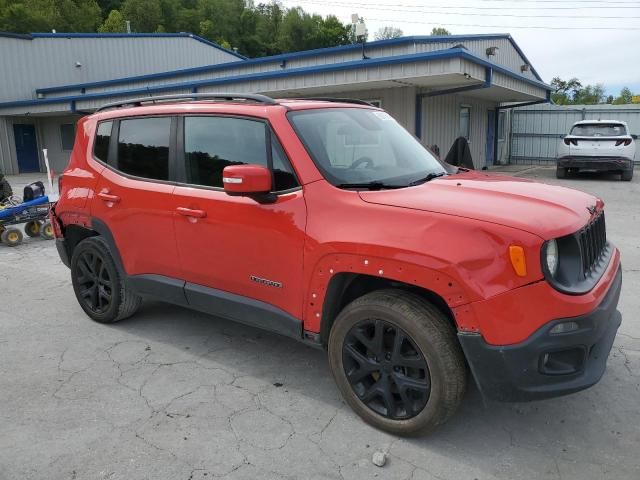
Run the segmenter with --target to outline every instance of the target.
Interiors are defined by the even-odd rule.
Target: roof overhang
[[[546,99],[550,90],[550,86],[474,55],[464,48],[453,48],[444,50],[348,61],[344,62],[274,70],[240,75],[227,72],[218,76],[167,83],[135,82],[128,88],[102,88],[101,91],[0,103],[0,110],[31,109],[42,111],[40,107],[67,104],[71,111],[94,109],[107,100],[167,93],[183,93],[222,90],[239,92],[257,92],[286,95],[292,92],[303,95],[328,94],[332,92],[378,88],[412,86],[425,91],[434,91],[460,88],[468,94],[496,102],[515,102]]]

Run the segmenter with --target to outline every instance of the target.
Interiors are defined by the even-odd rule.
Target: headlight
[[[558,246],[555,239],[548,241],[545,245],[545,252],[543,258],[546,263],[546,267],[549,273],[552,277],[556,274],[558,267]]]

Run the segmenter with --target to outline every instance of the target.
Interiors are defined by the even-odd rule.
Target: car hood
[[[519,178],[475,172],[466,172],[436,179],[419,186],[395,190],[361,191],[360,196],[364,202],[459,216],[498,224],[515,228],[535,234],[546,240],[566,235],[579,230],[589,221],[592,215],[589,209],[594,206],[599,211],[603,206],[603,201],[589,194],[568,188],[549,185]]]

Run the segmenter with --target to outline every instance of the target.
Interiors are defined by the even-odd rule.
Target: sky
[[[378,28],[389,26],[400,28],[405,35],[428,35],[434,27],[444,27],[454,34],[510,33],[547,84],[556,75],[565,80],[576,76],[584,85],[603,83],[608,94],[617,95],[622,87],[627,86],[636,94],[640,94],[640,0],[449,0],[445,2],[432,0],[281,0],[285,7],[301,6],[305,11],[324,15],[335,14],[342,22],[350,23],[352,14],[356,13],[365,20],[371,41]]]

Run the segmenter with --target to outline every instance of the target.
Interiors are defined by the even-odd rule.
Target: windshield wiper
[[[410,182],[407,186],[414,186],[419,185],[440,177],[447,175],[446,171],[439,173],[431,173],[424,177],[414,181]]]
[[[404,188],[406,185],[397,185],[387,184],[383,182],[379,181],[370,181],[372,182],[358,183],[346,183],[335,185],[339,188],[357,188],[371,190],[393,189]]]

